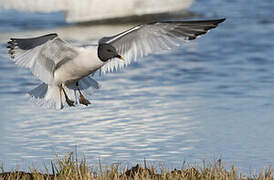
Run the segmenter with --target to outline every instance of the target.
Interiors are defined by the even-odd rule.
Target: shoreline
[[[229,169],[225,167],[221,159],[211,162],[204,161],[200,164],[192,165],[193,164],[183,163],[182,169],[173,169],[169,170],[164,167],[156,167],[152,165],[148,166],[145,159],[143,165],[136,164],[136,166],[130,167],[121,166],[121,164],[113,164],[110,166],[103,166],[99,160],[99,167],[88,164],[85,157],[79,159],[72,153],[61,158],[57,157],[55,161],[51,161],[51,169],[45,168],[45,172],[32,167],[29,172],[17,170],[8,172],[5,172],[3,166],[1,167],[2,171],[0,174],[0,180],[17,179],[35,179],[39,180],[44,179],[73,179],[77,180],[84,179],[100,180],[115,179],[152,179],[150,180],[158,179],[205,179],[203,180],[212,179],[227,179],[234,180],[243,179],[274,180],[274,171],[272,167],[265,168],[259,171],[259,173],[253,174],[245,172],[239,172],[233,164]]]

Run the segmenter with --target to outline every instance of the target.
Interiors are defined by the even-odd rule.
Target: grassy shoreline
[[[234,180],[243,179],[274,180],[274,170],[270,167],[264,169],[257,174],[242,175],[244,174],[236,170],[233,165],[228,169],[224,167],[223,163],[220,159],[211,163],[207,163],[203,161],[202,165],[191,165],[183,166],[182,169],[178,169],[168,170],[163,167],[160,168],[160,170],[156,170],[155,167],[151,166],[148,167],[145,160],[143,166],[139,164],[133,167],[129,168],[123,168],[119,167],[119,164],[114,164],[109,167],[102,167],[101,162],[98,168],[94,168],[94,166],[88,164],[86,159],[84,157],[80,160],[72,154],[66,155],[62,158],[57,157],[56,161],[51,161],[51,169],[45,168],[45,173],[43,173],[34,168],[30,169],[30,172],[19,171],[5,172],[3,167],[0,176],[0,180],[9,180],[18,179],[31,180],[33,179],[42,180],[46,179],[53,180],[71,179],[76,180],[97,180],[120,179],[124,180],[128,179],[165,180],[189,179],[206,180],[210,179],[211,180],[223,179]]]

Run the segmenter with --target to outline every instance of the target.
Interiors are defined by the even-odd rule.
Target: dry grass
[[[266,180],[274,180],[273,169],[268,168],[255,175],[249,175],[249,177],[244,176],[236,170],[233,165],[230,169],[225,169],[221,161],[221,160],[211,163],[207,163],[203,162],[202,166],[193,166],[189,165],[179,170],[175,169],[170,171],[163,168],[158,172],[152,167],[147,168],[145,162],[145,168],[138,164],[130,169],[125,168],[122,171],[119,165],[114,165],[110,167],[102,168],[101,163],[99,168],[91,168],[87,163],[86,159],[82,158],[80,161],[71,153],[70,155],[66,155],[63,159],[58,157],[56,161],[51,163],[51,170],[45,168],[47,173],[42,173],[35,169],[30,169],[30,173],[20,171],[8,172],[4,172],[2,167],[2,173],[0,173],[0,179],[9,180],[17,180],[21,179],[26,180],[33,180],[31,179],[44,180],[48,179],[51,180],[64,180],[62,179],[71,180],[106,180],[110,179],[121,180],[135,179],[137,180],[142,179],[151,180],[149,179],[158,180],[175,180],[179,179],[202,180],[216,180],[220,179],[225,180],[251,179]]]

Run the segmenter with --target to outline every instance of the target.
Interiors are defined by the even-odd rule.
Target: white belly
[[[60,84],[64,83],[68,81],[78,80],[86,76],[95,71],[103,65],[103,62],[98,58],[97,53],[97,48],[95,45],[94,47],[84,48],[79,49],[79,55],[75,58],[71,60],[69,60],[59,67],[54,73],[54,78],[55,84]]]

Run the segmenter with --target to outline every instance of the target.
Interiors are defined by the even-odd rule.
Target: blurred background
[[[104,164],[123,163],[131,165],[142,162],[144,158],[155,165],[163,163],[169,167],[181,168],[183,161],[192,163],[222,158],[228,167],[233,163],[238,169],[252,172],[267,166],[274,166],[274,65],[273,61],[274,53],[274,0],[222,0],[132,0],[127,2],[118,0],[114,1],[110,0],[54,1],[30,0],[0,0],[0,104],[1,108],[0,125],[0,160],[7,170],[16,168],[27,169],[31,164],[43,168],[44,164],[49,165],[51,160],[55,159],[55,153],[61,154],[72,151],[77,147],[78,153],[84,153],[90,162],[98,162],[99,157]],[[41,82],[26,69],[19,68],[8,58],[6,43],[10,37],[30,37],[55,32],[68,41],[76,45],[97,42],[99,38],[115,34],[138,24],[160,20],[210,19],[226,17],[226,21],[204,36],[164,55],[155,55],[144,58],[142,62],[133,64],[121,71],[95,77],[102,86],[92,97],[92,105],[87,107],[80,106],[59,111],[38,107],[30,101],[26,94]]]

